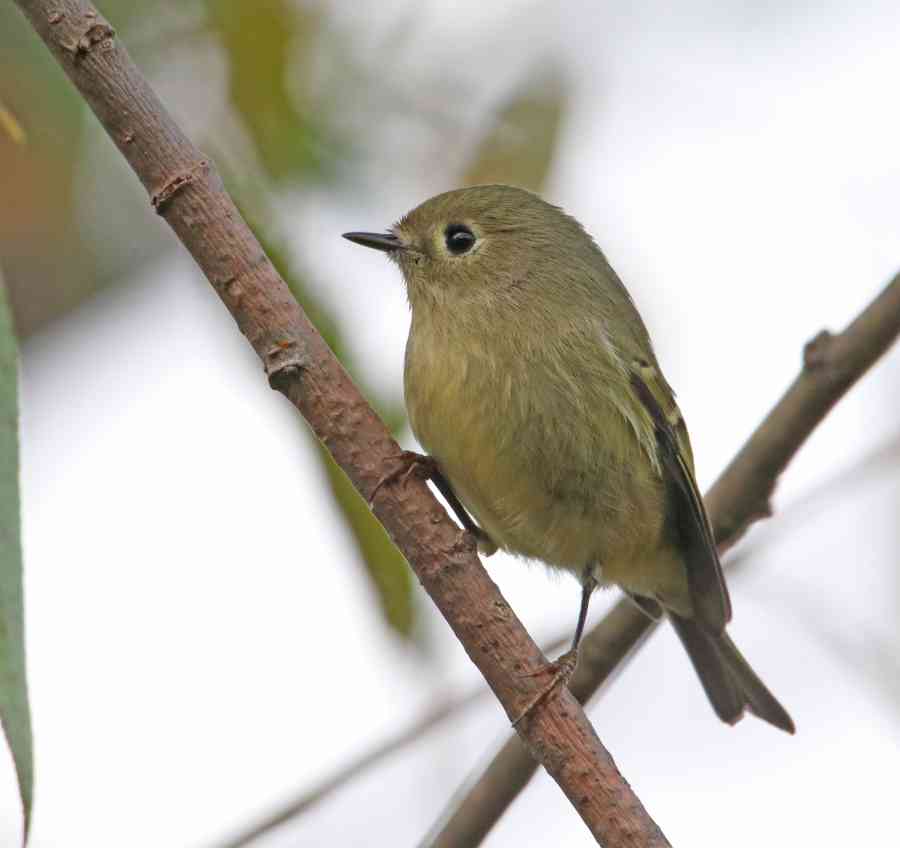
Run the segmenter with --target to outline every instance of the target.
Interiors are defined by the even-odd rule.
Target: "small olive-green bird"
[[[673,393],[658,364],[646,328],[629,295],[597,245],[576,220],[529,191],[504,185],[484,185],[442,193],[422,203],[384,234],[356,232],[344,234],[349,240],[385,252],[402,269],[413,314],[405,361],[405,398],[413,433],[432,459],[433,477],[485,554],[499,548],[575,574],[583,584],[582,600],[572,651],[577,651],[591,593],[597,585],[617,584],[653,619],[667,612],[720,719],[733,724],[748,710],[786,732],[795,731],[790,716],[754,672],[724,630],[732,612],[710,524],[695,480],[690,439]]]

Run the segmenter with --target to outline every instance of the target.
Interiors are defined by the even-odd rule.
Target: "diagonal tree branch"
[[[306,317],[225,191],[211,161],[197,150],[173,121],[117,39],[111,26],[90,4],[77,0],[15,0],[98,118],[150,195],[153,208],[166,220],[205,274],[262,361],[269,379],[299,410],[360,493],[368,498],[400,449]],[[511,718],[519,713],[539,694],[541,683],[525,673],[540,668],[547,662],[480,564],[471,538],[452,522],[422,480],[410,479],[407,484],[381,487],[373,509]],[[665,846],[669,844],[620,774],[573,695],[566,691],[548,700],[518,727],[521,738],[565,793],[597,841],[607,846]]]
[[[900,277],[899,273],[845,330],[836,336],[824,331],[805,346],[802,371],[707,493],[706,500],[720,552],[724,552],[757,520],[772,515],[769,500],[782,472],[819,422],[838,401],[892,345],[900,332]],[[429,845],[436,848],[468,848],[479,844],[533,776],[536,768],[516,736],[509,739],[469,789]],[[571,692],[584,704],[655,624],[625,600],[619,602],[583,640],[583,656],[570,683]]]

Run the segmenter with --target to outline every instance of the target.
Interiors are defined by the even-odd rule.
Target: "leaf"
[[[15,764],[24,816],[24,831],[27,839],[31,815],[33,791],[33,746],[25,669],[19,487],[18,474],[18,383],[17,346],[5,288],[0,279],[0,718]]]
[[[567,101],[567,92],[563,79],[553,71],[543,73],[538,79],[530,78],[501,106],[492,125],[478,144],[463,177],[464,185],[502,183],[539,191],[543,188],[556,152],[560,128]]]
[[[12,141],[18,145],[25,145],[27,138],[25,131],[13,113],[0,102],[0,130],[8,136]]]

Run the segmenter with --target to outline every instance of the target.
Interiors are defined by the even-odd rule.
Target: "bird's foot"
[[[516,727],[521,721],[527,717],[552,694],[567,684],[577,666],[578,654],[577,649],[573,649],[560,656],[557,660],[547,664],[536,670],[522,674],[523,677],[534,677],[546,675],[552,675],[551,680],[532,699],[521,712],[512,722],[512,726]]]
[[[404,486],[409,478],[414,473],[426,480],[431,479],[438,471],[437,463],[432,457],[411,451],[403,450],[395,459],[398,464],[395,468],[383,475],[375,485],[368,499],[369,508],[373,508],[375,497],[382,488],[399,480]]]
[[[373,507],[375,498],[381,488],[399,480],[404,486],[411,475],[415,474],[425,480],[433,481],[465,529],[473,536],[478,551],[485,556],[490,556],[498,550],[497,544],[489,537],[487,533],[475,524],[453,491],[440,469],[437,462],[433,457],[415,452],[405,450],[393,458],[397,465],[378,480],[368,499],[369,508]]]

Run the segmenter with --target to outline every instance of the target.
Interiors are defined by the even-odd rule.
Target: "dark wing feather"
[[[657,369],[647,364],[641,370],[647,373],[655,392],[640,373],[632,371],[631,382],[637,396],[654,422],[661,466],[674,501],[673,505],[676,523],[685,548],[685,558],[689,585],[696,620],[711,632],[722,632],[731,615],[730,601],[716,550],[714,537],[702,499],[693,476],[686,430],[680,440],[674,427],[683,427],[672,393]],[[670,416],[664,411],[663,404],[670,408]],[[670,423],[674,417],[677,424]]]

